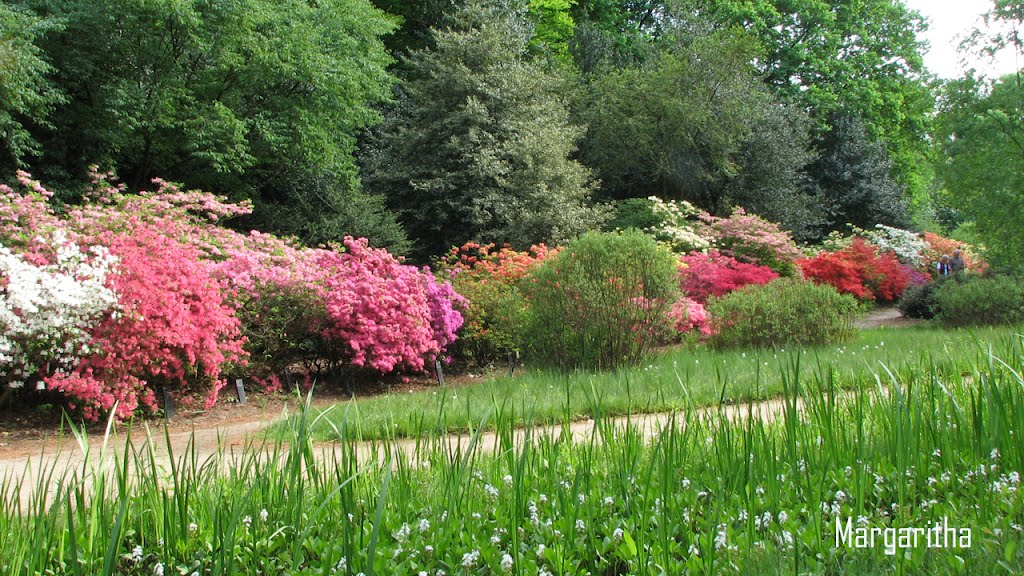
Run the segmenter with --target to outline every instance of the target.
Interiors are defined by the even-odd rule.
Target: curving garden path
[[[169,471],[172,457],[177,460],[193,447],[195,456],[200,464],[218,454],[227,455],[221,464],[228,465],[231,454],[240,454],[248,441],[260,444],[269,426],[282,420],[283,412],[279,405],[260,410],[245,408],[241,417],[224,416],[200,421],[189,428],[180,422],[165,431],[163,426],[137,428],[130,433],[116,432],[110,436],[104,456],[102,434],[90,434],[84,447],[72,436],[16,441],[0,448],[0,482],[23,479],[23,486],[35,488],[40,477],[53,476],[52,484],[67,470],[75,471],[113,469],[116,455],[123,455],[128,441],[137,450],[144,448],[147,442],[151,445],[157,467],[165,474]],[[753,402],[707,407],[689,412],[688,417],[708,418],[721,415],[729,419],[754,418],[774,420],[784,412],[786,405],[781,398]],[[631,415],[606,419],[605,423],[617,431],[630,427],[649,439],[667,426],[681,424],[678,412]],[[551,425],[517,429],[512,440],[517,445],[531,436],[551,435],[557,437],[569,434],[574,442],[595,438],[595,420],[587,419],[564,425]],[[903,317],[896,308],[879,308],[857,322],[858,328],[901,327],[914,325],[917,321]],[[367,441],[352,445],[360,462],[383,461],[383,442]],[[472,436],[468,434],[452,434],[439,439],[442,447],[463,453],[471,447]],[[500,440],[496,433],[488,431],[479,435],[474,449],[491,453],[499,448]],[[401,439],[389,443],[390,447],[401,451],[411,463],[415,461],[416,439]],[[344,448],[337,443],[326,442],[315,445],[315,452],[322,458],[341,453]],[[19,495],[23,508],[32,502],[33,490],[22,490]],[[227,411],[244,409],[234,405],[222,409]],[[797,410],[803,410],[803,403],[798,401]]]

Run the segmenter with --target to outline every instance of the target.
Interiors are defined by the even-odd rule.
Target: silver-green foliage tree
[[[586,203],[593,185],[588,170],[571,158],[583,129],[570,123],[565,93],[570,83],[529,58],[530,29],[524,18],[523,3],[472,0],[453,17],[451,27],[433,31],[433,48],[413,52],[404,66],[408,71],[401,101],[372,140],[365,155],[364,178],[370,190],[386,194],[400,215],[420,255],[434,254],[470,240],[508,242],[517,247],[539,242],[560,242],[599,224],[601,214]]]

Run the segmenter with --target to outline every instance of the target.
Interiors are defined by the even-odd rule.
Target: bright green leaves
[[[988,250],[988,255],[994,264],[1024,266],[1024,255],[1020,248],[1024,239],[1024,195],[1021,191],[1024,184],[1024,90],[1015,77],[1009,76],[988,86],[970,78],[952,83],[947,87],[946,108],[939,117],[937,139],[946,160],[938,167],[948,193],[946,203],[972,221]]]
[[[0,5],[0,167],[10,168],[23,163],[26,158],[39,153],[37,143],[25,126],[33,122],[47,126],[47,116],[53,108],[63,100],[46,76],[52,71],[43,53],[35,43],[36,39],[47,31],[57,28],[55,20],[39,18],[6,3]]]

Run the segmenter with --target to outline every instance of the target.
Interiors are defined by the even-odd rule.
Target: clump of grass
[[[1024,418],[1024,345],[1019,338],[1006,340],[970,364],[885,366],[850,392],[842,392],[833,372],[807,371],[801,355],[790,352],[779,366],[782,410],[775,418],[759,418],[752,408],[744,416],[686,408],[657,430],[600,416],[585,437],[571,440],[568,429],[516,430],[516,424],[530,418],[528,405],[493,404],[462,443],[424,433],[412,440],[362,441],[361,430],[342,414],[335,423],[306,409],[290,422],[286,437],[249,444],[238,455],[221,450],[203,459],[195,445],[166,459],[155,450],[156,440],[112,454],[104,447],[77,470],[52,469],[36,480],[6,478],[0,484],[0,573],[16,576],[32,574],[419,574],[757,574],[805,573],[987,574],[1024,571],[1021,526],[1024,516],[1020,485],[1024,448],[1020,440]],[[914,548],[889,556],[881,549],[835,547],[836,520],[848,518],[869,527],[931,526],[937,518],[974,531],[971,548]],[[337,445],[314,445],[310,430],[323,424],[332,429]],[[37,494],[23,507],[21,491],[31,489]]]

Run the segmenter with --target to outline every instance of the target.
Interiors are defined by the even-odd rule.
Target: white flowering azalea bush
[[[919,268],[923,267],[926,263],[925,254],[929,247],[929,243],[924,239],[920,233],[880,224],[873,229],[864,230],[855,229],[855,234],[862,236],[883,251],[891,251],[903,263]]]
[[[103,318],[116,312],[118,306],[117,295],[108,285],[108,277],[117,260],[103,246],[93,246],[85,250],[67,239],[63,232],[55,232],[49,242],[54,246],[55,260],[53,264],[33,264],[0,243],[0,381],[11,388],[19,388],[28,383],[41,390],[45,386],[39,374],[72,370],[81,357],[90,353],[91,331]]]
[[[663,200],[655,195],[648,198],[651,204],[651,211],[662,220],[660,224],[646,228],[644,231],[670,246],[673,251],[682,254],[693,252],[703,252],[712,247],[713,241],[711,237],[703,233],[703,225],[698,217],[702,212],[686,201]]]

